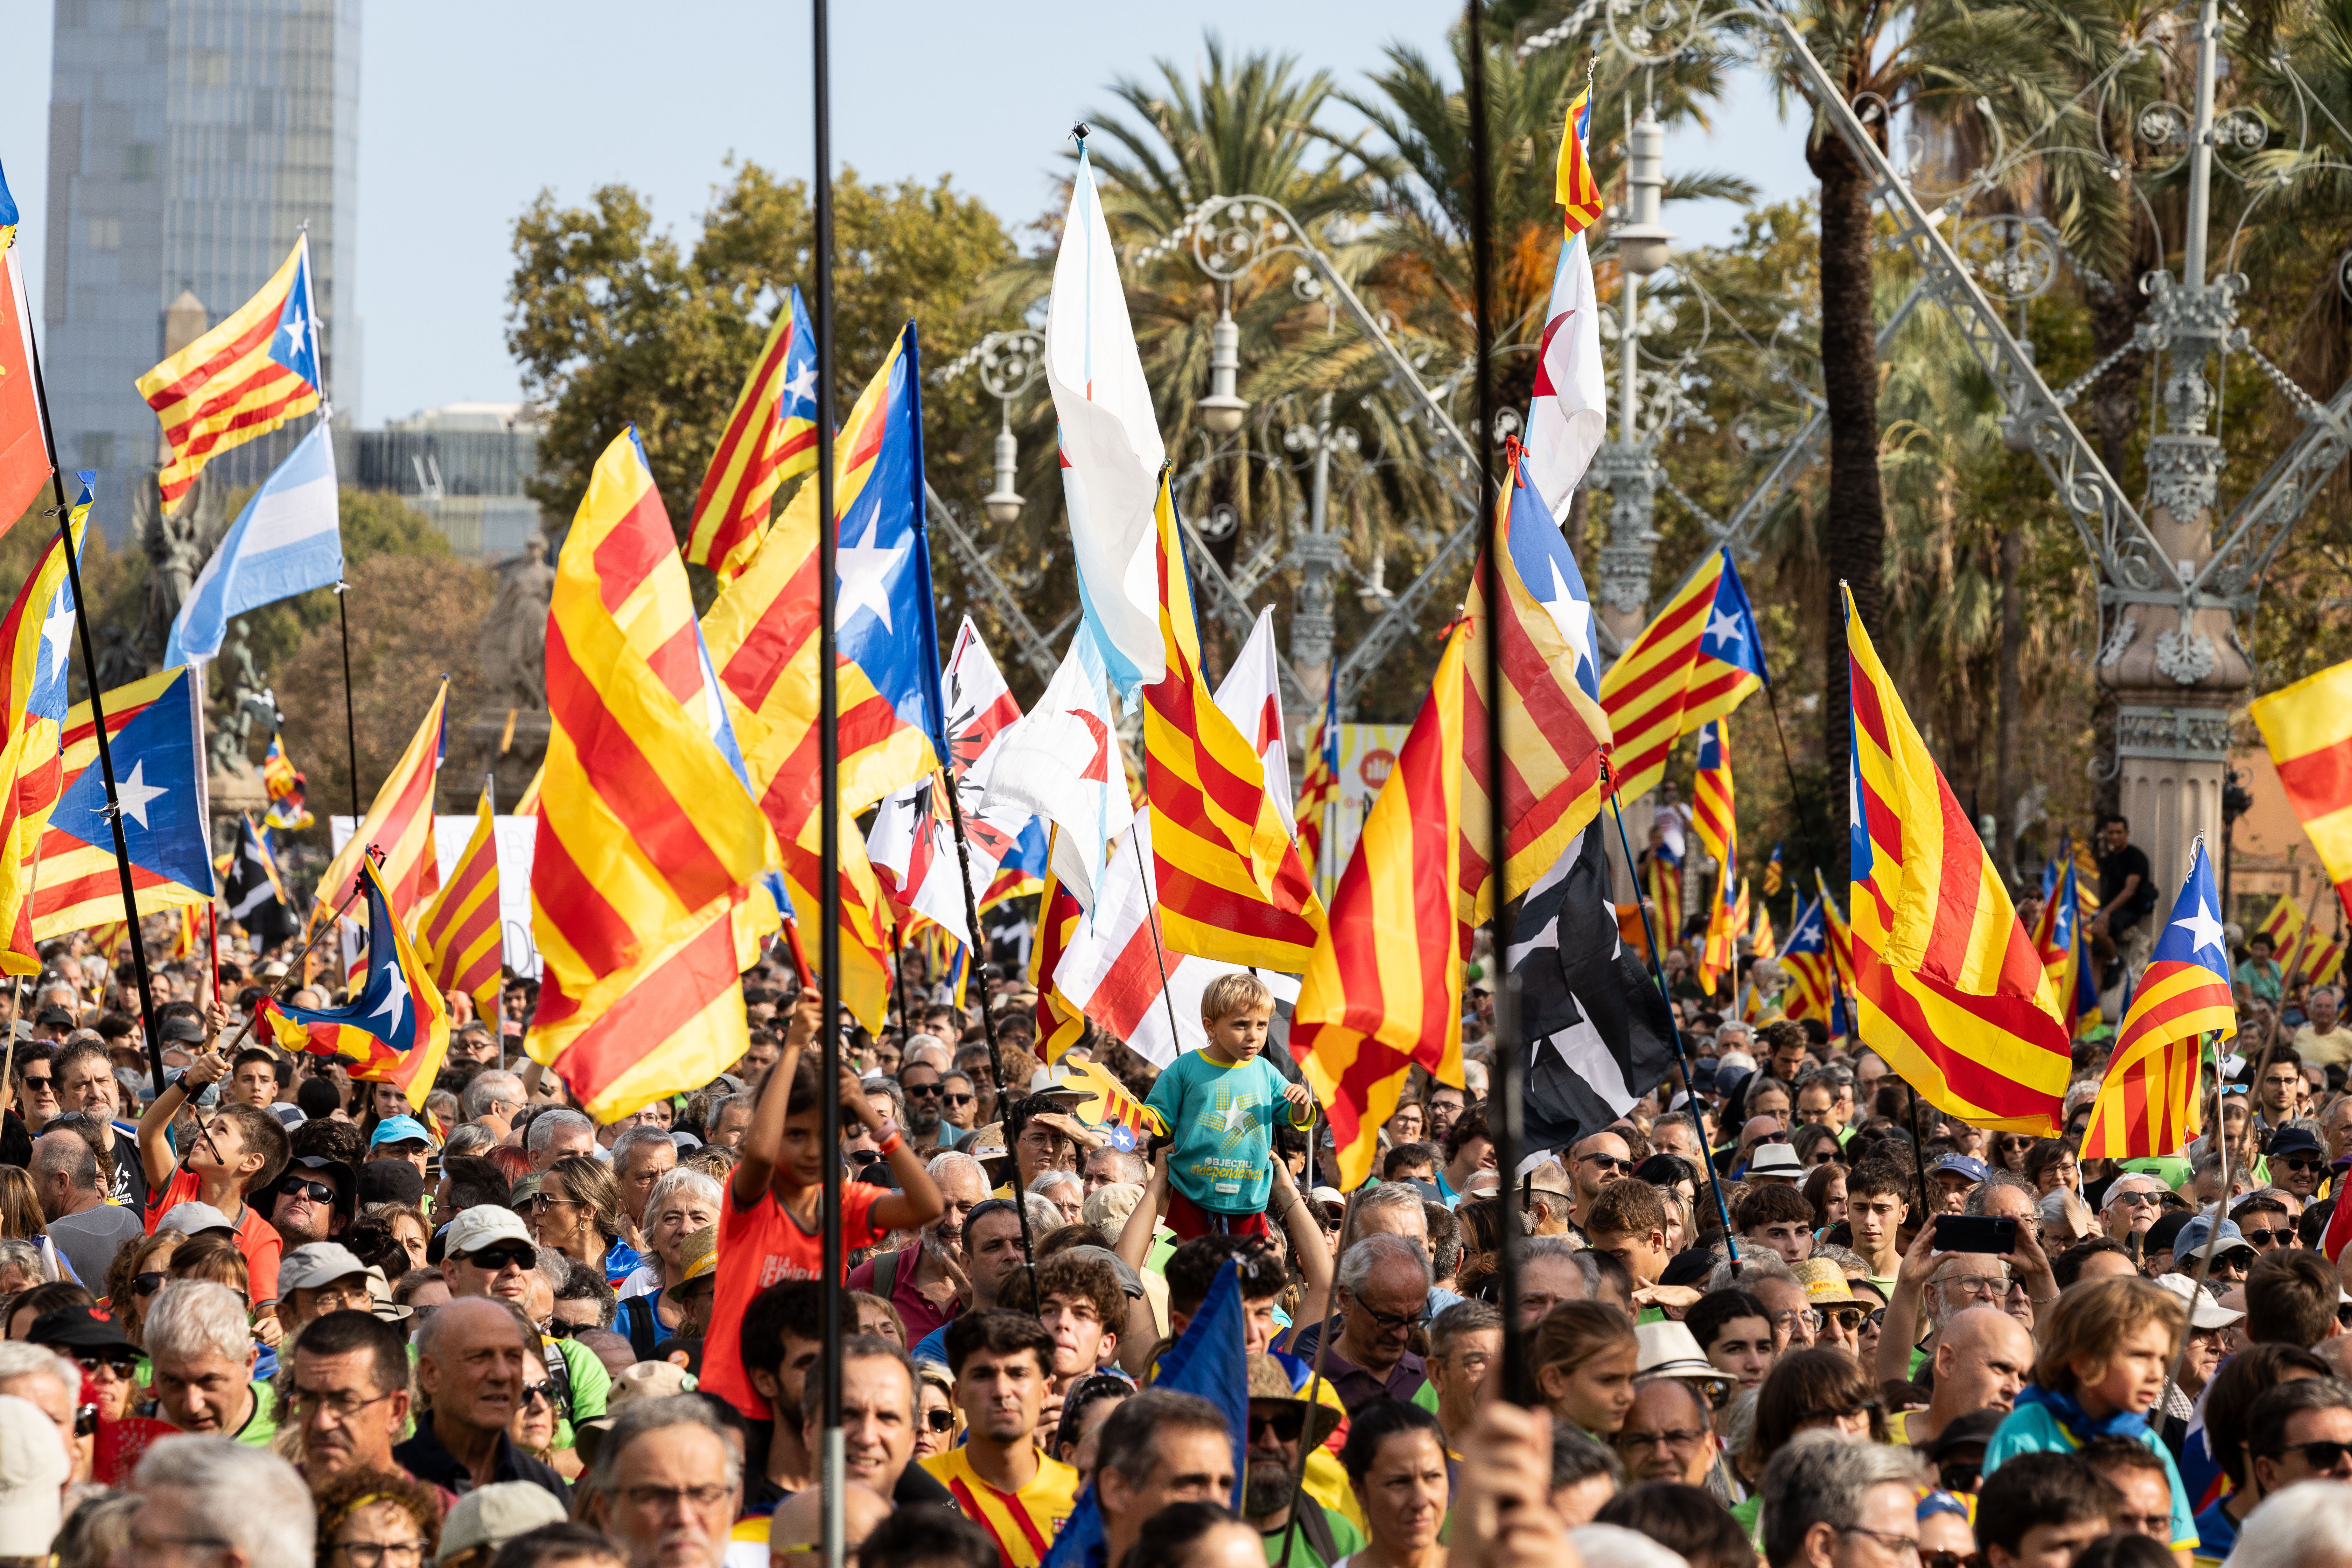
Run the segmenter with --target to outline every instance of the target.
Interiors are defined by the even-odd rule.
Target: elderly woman
[[[684,1304],[673,1298],[675,1289],[684,1280],[689,1263],[685,1252],[688,1241],[697,1231],[718,1224],[722,1198],[719,1182],[698,1171],[678,1166],[660,1176],[648,1194],[642,1228],[653,1258],[627,1281],[614,1328],[628,1338],[637,1360],[652,1359],[659,1346],[675,1334],[685,1317]]]
[[[539,1190],[524,1205],[526,1221],[538,1246],[551,1247],[595,1268],[605,1269],[609,1255],[620,1242],[622,1231],[619,1185],[608,1165],[588,1155],[566,1155],[556,1160],[545,1173]]]

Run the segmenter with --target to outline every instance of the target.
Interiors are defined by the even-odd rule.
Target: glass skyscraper
[[[307,223],[329,397],[345,416],[358,401],[360,360],[357,323],[347,310],[355,231],[360,0],[56,0],[42,333],[46,380],[63,466],[100,469],[100,508],[110,537],[122,537],[131,488],[157,466],[158,424],[133,384],[165,355],[165,311],[186,292],[201,303],[207,325],[237,309],[277,270]],[[255,484],[300,434],[307,419],[214,461],[223,479]]]

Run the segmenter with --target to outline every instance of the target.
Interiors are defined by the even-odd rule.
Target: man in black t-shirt
[[[2135,972],[2145,964],[2155,945],[2153,927],[2147,918],[2156,902],[2150,864],[2146,853],[2129,842],[2129,824],[2124,816],[2113,814],[2099,824],[2098,892],[2101,907],[2089,926],[2095,954],[2110,964],[2108,988],[2116,976],[2114,963],[2119,956],[2126,972]]]

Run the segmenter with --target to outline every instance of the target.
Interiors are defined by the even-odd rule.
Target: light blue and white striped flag
[[[164,667],[216,657],[230,618],[249,609],[340,581],[343,571],[334,457],[328,427],[321,421],[255,493],[194,583],[169,633]]]

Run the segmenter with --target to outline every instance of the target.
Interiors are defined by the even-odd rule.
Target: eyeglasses
[[[1833,1321],[1845,1333],[1857,1332],[1864,1316],[1860,1307],[1843,1307],[1840,1308],[1813,1310],[1811,1315],[1812,1325],[1817,1331]]]
[[[2279,1458],[2289,1453],[2299,1453],[2311,1469],[2317,1471],[2332,1470],[2344,1462],[2347,1456],[2352,1454],[2352,1443],[2330,1440],[2319,1440],[2297,1444],[2285,1444],[2277,1452],[2265,1457]]]
[[[165,1272],[151,1271],[135,1275],[131,1284],[135,1293],[142,1297],[151,1296],[159,1291],[169,1277]]]
[[[1864,1400],[1842,1408],[1825,1409],[1811,1413],[1808,1419],[1827,1419],[1850,1420],[1866,1416],[1879,1408],[1878,1402],[1872,1400]]]
[[[1763,1135],[1755,1140],[1755,1144],[1777,1143],[1785,1144],[1790,1142],[1790,1135],[1785,1131],[1774,1131]]]
[[[1617,1436],[1618,1447],[1633,1451],[1654,1447],[1672,1450],[1687,1450],[1705,1435],[1698,1430],[1673,1429],[1654,1433],[1624,1429]]]
[[[288,1404],[299,1420],[322,1413],[333,1415],[339,1424],[354,1420],[369,1408],[388,1399],[398,1390],[391,1390],[370,1398],[362,1398],[352,1392],[306,1389],[297,1385],[289,1392]]]
[[[276,1190],[281,1195],[305,1198],[315,1204],[330,1204],[334,1196],[334,1189],[331,1184],[289,1175],[278,1184]]]
[[[683,1501],[698,1510],[709,1510],[725,1502],[732,1496],[733,1489],[725,1486],[708,1484],[688,1487],[638,1486],[619,1489],[620,1495],[632,1508],[651,1512]]]
[[[956,1413],[950,1409],[932,1409],[923,1412],[924,1425],[929,1430],[944,1434],[952,1430],[956,1420]]]
[[[960,1107],[976,1104],[977,1095],[969,1093],[963,1094],[949,1093],[942,1096],[946,1104],[951,1107]]]
[[[2136,1206],[2143,1205],[2160,1206],[2162,1199],[2159,1194],[2136,1190],[2110,1194],[2107,1201],[2109,1206],[2121,1204]]]
[[[943,1086],[939,1082],[924,1083],[906,1083],[902,1081],[900,1086],[903,1095],[908,1098],[935,1098],[943,1094]]]
[[[1973,1493],[1978,1488],[1980,1480],[1980,1466],[1962,1463],[1947,1463],[1939,1467],[1939,1478],[1948,1491]]]
[[[558,1397],[548,1380],[525,1384],[520,1396],[520,1403],[525,1407],[542,1403],[559,1414],[568,1414],[569,1401]]]
[[[2008,1277],[1964,1274],[1947,1277],[1935,1282],[1947,1289],[1957,1289],[1960,1294],[1989,1300],[2005,1296],[2009,1289],[2011,1282]]]
[[[583,1201],[541,1193],[534,1194],[517,1206],[527,1212],[540,1213],[556,1205],[573,1206],[588,1206]]]
[[[392,1542],[355,1541],[337,1543],[331,1549],[341,1553],[346,1561],[356,1568],[409,1568],[423,1562],[424,1547],[422,1542]]]
[[[2289,1246],[2295,1240],[2297,1233],[2291,1227],[2280,1228],[2242,1228],[2242,1235],[2246,1241],[2259,1248],[2264,1248],[2273,1246]]]
[[[1248,1417],[1248,1435],[1254,1439],[1262,1431],[1270,1431],[1277,1441],[1286,1443],[1297,1441],[1304,1428],[1304,1412],[1295,1408],[1287,1408],[1276,1412],[1251,1411]]]
[[[83,1404],[76,1407],[74,1432],[78,1437],[94,1436],[98,1427],[98,1407],[93,1404]]]
[[[1975,1568],[1979,1562],[1979,1553],[1962,1553],[1947,1549],[1931,1552],[1922,1549],[1918,1552],[1923,1568]]]
[[[2282,1156],[2273,1163],[2293,1173],[2302,1173],[2326,1168],[2326,1163],[2317,1156],[2303,1155]]]
[[[1899,1559],[1907,1556],[1916,1559],[1920,1557],[1921,1548],[1916,1536],[1900,1534],[1854,1526],[1838,1531],[1841,1534],[1866,1536],[1876,1542],[1882,1550]]]
[[[131,1379],[137,1372],[139,1358],[135,1353],[121,1352],[110,1354],[77,1354],[72,1358],[84,1372],[94,1376],[103,1372],[110,1373],[116,1379],[125,1381]]]
[[[1590,1163],[1597,1164],[1605,1170],[1631,1173],[1635,1163],[1630,1159],[1614,1156],[1601,1152],[1594,1152],[1577,1157],[1577,1163]]]
[[[488,1248],[461,1256],[463,1260],[471,1267],[488,1272],[498,1272],[509,1267],[527,1270],[536,1267],[537,1256],[535,1248],[508,1246]]]
[[[1352,1303],[1352,1310],[1360,1310],[1382,1333],[1401,1333],[1407,1332],[1421,1321],[1419,1312],[1388,1313],[1380,1311],[1360,1301]]]

